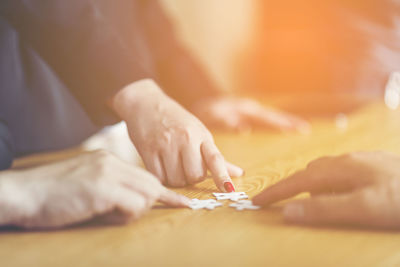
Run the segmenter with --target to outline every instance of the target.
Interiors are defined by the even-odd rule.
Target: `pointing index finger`
[[[273,185],[254,197],[253,202],[256,205],[267,205],[289,198],[294,196],[302,192],[309,190],[313,187],[312,179],[307,179],[307,171],[303,170],[298,172],[287,178]]]
[[[162,203],[172,207],[189,207],[190,201],[190,199],[171,190],[167,189],[165,189],[165,190],[161,196],[160,195],[159,201]]]
[[[217,148],[214,143],[210,142],[206,142],[202,144],[201,148],[204,160],[213,177],[215,183],[219,190],[223,192],[230,192],[235,191],[232,181],[229,175],[227,167],[224,159],[222,155]]]

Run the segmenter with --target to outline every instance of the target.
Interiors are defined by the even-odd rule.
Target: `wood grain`
[[[280,205],[267,209],[239,212],[226,205],[209,212],[205,210],[173,209],[156,207],[139,221],[123,226],[107,226],[91,223],[58,231],[38,232],[2,231],[0,238],[0,266],[76,266],[272,266],[400,266],[400,233],[353,228],[311,228],[284,224],[280,212]],[[387,110],[383,105],[375,104],[359,110],[350,117],[348,130],[344,133],[336,128],[331,118],[313,120],[313,132],[309,135],[260,132],[244,135],[215,133],[217,143],[227,159],[245,168],[246,177],[233,179],[238,189],[253,196],[269,185],[306,166],[308,162],[320,156],[335,155],[358,150],[385,150],[400,153],[400,113]],[[211,180],[207,180],[196,186],[175,190],[192,198],[211,198],[211,193],[216,190]]]

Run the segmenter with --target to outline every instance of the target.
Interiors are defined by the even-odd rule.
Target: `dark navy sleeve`
[[[107,124],[108,119],[112,114],[106,103],[118,90],[134,81],[150,77],[149,73],[144,69],[125,39],[109,20],[100,5],[109,1],[77,0],[2,0],[0,4],[0,15],[6,18],[11,25],[18,31],[23,41],[35,49],[40,55],[51,67],[82,105],[95,122],[99,124]]]
[[[0,121],[0,171],[3,170],[10,168],[13,160],[14,155],[13,148],[13,144],[11,136],[7,127],[4,123]]]

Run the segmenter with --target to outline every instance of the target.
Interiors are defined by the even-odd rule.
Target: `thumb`
[[[190,201],[190,199],[186,197],[168,189],[164,189],[166,190],[163,192],[158,200],[162,203],[168,206],[173,207],[189,207]]]
[[[367,218],[369,214],[361,211],[365,209],[365,204],[361,202],[358,194],[344,194],[342,195],[326,196],[321,196],[308,199],[291,202],[284,207],[283,212],[284,217],[287,221],[295,223],[306,224],[367,224],[368,219]]]

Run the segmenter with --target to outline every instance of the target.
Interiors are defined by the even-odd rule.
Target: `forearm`
[[[190,110],[198,101],[211,98],[216,98],[222,95],[222,93],[208,74],[189,52],[182,48],[183,49],[178,49],[173,52],[175,56],[167,61],[161,62],[157,65],[158,69],[158,80],[157,80],[167,94]]]
[[[159,103],[164,100],[172,101],[161,89],[153,80],[149,79],[145,79],[138,81],[134,82],[118,91],[113,97],[111,102],[111,106],[116,114],[118,114],[121,119],[125,121],[135,118],[139,110],[145,107],[147,110],[158,109],[160,108]]]
[[[12,225],[17,223],[21,219],[22,215],[22,203],[29,203],[29,201],[23,201],[24,195],[24,194],[18,186],[15,175],[15,171],[0,171],[0,225]]]
[[[156,80],[167,94],[190,110],[192,105],[200,99],[215,97],[221,94],[219,89],[203,67],[187,48],[185,47],[176,35],[173,25],[164,11],[159,1],[145,1],[143,5],[142,19],[146,28],[147,37],[151,51],[154,57],[156,72]]]

